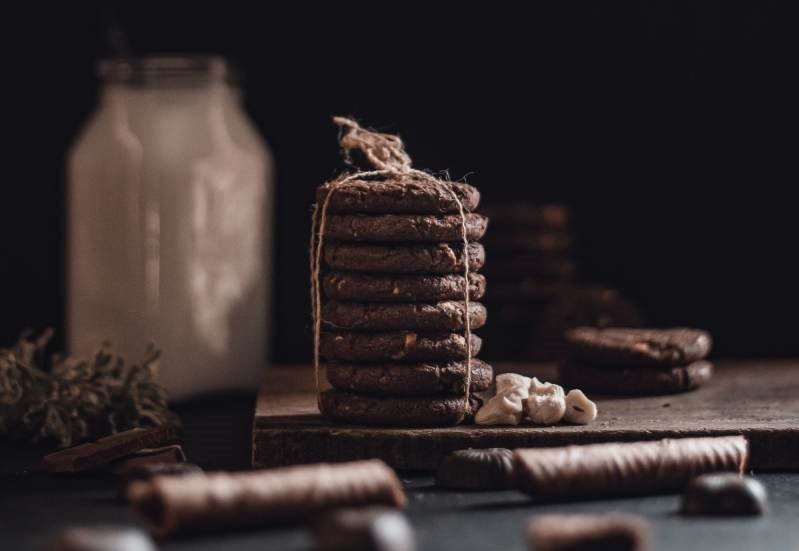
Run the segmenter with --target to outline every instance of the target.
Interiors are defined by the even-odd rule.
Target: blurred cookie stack
[[[577,268],[575,257],[572,213],[568,207],[558,204],[539,204],[523,202],[487,204],[484,210],[492,220],[491,230],[486,234],[485,241],[491,252],[491,260],[485,271],[492,281],[484,299],[492,314],[492,322],[486,333],[486,358],[511,360],[553,360],[562,356],[565,348],[563,335],[568,329],[579,326],[607,327],[612,326],[638,327],[643,321],[637,307],[617,291],[606,287],[576,282]]]
[[[486,206],[484,210],[491,220],[492,226],[485,239],[492,256],[485,272],[492,280],[485,299],[492,312],[492,322],[487,335],[487,354],[494,358],[511,359],[527,359],[541,355],[541,351],[533,339],[535,328],[541,323],[544,310],[576,276],[576,264],[573,253],[573,234],[571,226],[571,213],[567,206],[556,204],[536,204],[522,201],[510,203],[496,203]]]
[[[347,423],[404,426],[430,426],[455,424],[463,419],[467,374],[467,349],[465,336],[464,261],[468,258],[470,273],[470,302],[468,314],[472,331],[481,328],[486,320],[486,308],[479,302],[486,289],[485,277],[477,272],[483,265],[486,254],[478,242],[485,232],[488,218],[472,212],[480,201],[479,191],[466,184],[451,184],[466,213],[464,221],[459,213],[459,207],[448,187],[408,176],[377,180],[352,180],[334,190],[328,202],[324,234],[320,350],[329,383],[334,387],[321,393],[320,408],[326,418]],[[481,351],[481,338],[471,334],[471,392],[488,389],[494,376],[491,367],[474,357]],[[317,188],[317,203],[322,206],[331,190],[331,183]],[[462,226],[465,221],[469,249],[464,252]]]

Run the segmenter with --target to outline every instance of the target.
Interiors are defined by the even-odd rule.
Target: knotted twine
[[[360,171],[340,177],[329,184],[327,193],[321,205],[314,205],[311,220],[310,266],[311,278],[311,303],[313,322],[313,356],[315,387],[318,405],[321,411],[321,390],[319,377],[320,357],[321,314],[320,269],[329,202],[335,192],[351,184],[356,179],[386,178],[390,176],[416,178],[428,184],[439,187],[450,193],[458,208],[460,219],[463,248],[464,298],[464,334],[466,346],[466,373],[464,407],[460,417],[461,422],[469,410],[472,350],[471,344],[469,262],[467,227],[464,207],[451,181],[442,181],[422,171],[412,168],[411,159],[405,151],[403,141],[397,136],[364,129],[354,120],[344,117],[333,117],[333,122],[340,127],[339,144],[346,156],[352,151],[360,151],[376,170]]]

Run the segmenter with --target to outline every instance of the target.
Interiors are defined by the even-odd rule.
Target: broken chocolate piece
[[[751,516],[764,514],[768,508],[768,500],[767,493],[763,485],[756,479],[731,473],[713,473],[700,476],[692,480],[683,494],[681,512],[685,515]]]
[[[147,428],[137,428],[107,436],[96,441],[79,445],[46,455],[39,464],[39,469],[52,473],[71,473],[91,470],[108,464],[115,460],[128,456],[143,449],[161,446],[175,440],[178,435],[178,429],[173,425],[164,425],[159,427]]]

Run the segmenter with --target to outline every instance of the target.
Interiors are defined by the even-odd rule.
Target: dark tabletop
[[[653,524],[653,549],[658,551],[719,550],[799,551],[799,473],[755,473],[769,490],[771,511],[762,518],[688,519],[677,515],[678,496],[660,496],[552,505],[536,505],[525,496],[514,491],[471,493],[435,490],[430,476],[414,474],[402,477],[409,495],[408,515],[417,533],[420,551],[521,550],[526,548],[523,538],[523,528],[532,516],[547,512],[629,512],[645,516]],[[37,458],[39,452],[0,442],[0,551],[40,549],[65,525],[137,524],[125,505],[116,501],[113,480],[103,475],[57,477],[15,474]],[[190,402],[178,408],[185,423],[184,444],[189,459],[207,469],[243,469],[248,467],[253,397],[246,395],[228,395]],[[170,541],[160,547],[166,550],[306,550],[312,548],[311,540],[301,526],[222,534]]]

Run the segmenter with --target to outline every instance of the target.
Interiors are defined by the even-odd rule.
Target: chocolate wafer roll
[[[743,473],[748,457],[748,443],[742,435],[724,437],[669,439],[648,442],[613,443],[517,450],[514,455],[514,469],[517,488],[543,501],[551,501],[623,495],[645,495],[681,491],[694,476],[710,472],[727,471]]]
[[[642,551],[648,548],[649,534],[649,523],[641,517],[620,514],[602,515],[574,514],[570,515],[558,514],[548,514],[535,516],[528,525],[527,536],[529,548],[535,551],[570,551],[596,549],[608,551]]]
[[[293,521],[332,507],[375,505],[404,507],[406,499],[399,480],[393,470],[379,459],[336,464],[318,464],[248,472],[199,474],[180,477],[161,476],[132,486],[129,493],[133,509],[145,519],[151,531],[160,538],[175,534],[243,527]]]

